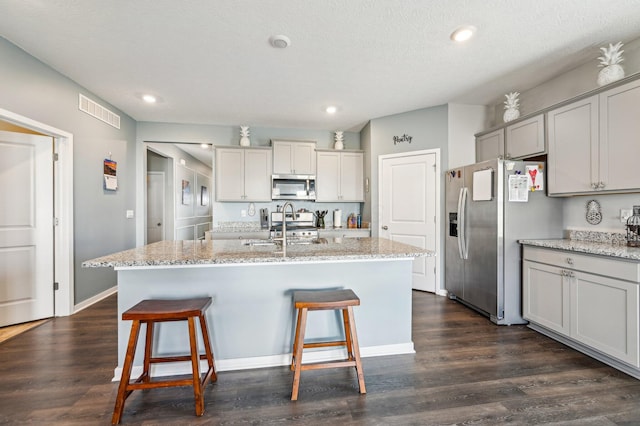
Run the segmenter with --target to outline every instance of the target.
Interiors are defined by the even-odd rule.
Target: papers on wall
[[[117,168],[117,162],[113,161],[109,159],[104,159],[104,189],[113,191],[117,190],[117,174],[116,176]]]
[[[488,201],[492,199],[492,192],[493,184],[492,180],[493,174],[493,169],[487,169],[485,170],[475,171],[473,174],[473,190],[472,197],[473,201]]]
[[[508,184],[509,202],[528,202],[529,187],[527,175],[510,175],[508,180]]]

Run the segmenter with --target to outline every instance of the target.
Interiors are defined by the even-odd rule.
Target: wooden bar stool
[[[213,301],[210,297],[179,300],[143,300],[122,314],[122,320],[132,320],[132,326],[111,424],[118,424],[121,420],[125,400],[133,390],[180,386],[193,386],[195,401],[196,416],[201,416],[204,412],[204,388],[209,381],[216,381],[217,377],[215,372],[213,352],[211,348],[205,315],[205,311]],[[153,331],[155,322],[188,321],[188,325],[190,345],[190,355],[181,356],[157,357],[152,357]],[[177,362],[179,361],[191,361],[192,369],[192,378],[156,381],[151,381],[150,370],[150,365],[156,363]],[[134,382],[130,382],[130,378],[141,324],[146,324],[146,335],[144,357],[143,372]],[[200,355],[198,349],[195,318],[199,319],[206,354]],[[206,359],[208,364],[208,370],[201,380],[200,359]]]
[[[360,306],[360,300],[351,289],[344,290],[314,291],[295,291],[293,296],[295,309],[297,309],[297,320],[293,348],[291,368],[294,372],[293,385],[291,400],[297,401],[299,386],[301,371],[315,369],[345,367],[355,367],[358,379],[360,393],[365,395],[366,391],[353,312],[353,306]],[[304,338],[308,311],[321,310],[338,310],[342,310],[343,321],[345,334],[345,340],[308,343],[304,343]],[[347,359],[334,361],[302,364],[303,349],[307,348],[330,347],[333,346],[347,346]]]

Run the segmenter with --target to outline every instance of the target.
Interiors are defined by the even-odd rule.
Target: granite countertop
[[[328,238],[319,244],[293,245],[287,246],[287,257],[277,253],[281,246],[273,245],[245,245],[242,240],[228,240],[164,241],[82,262],[82,267],[132,267],[237,264],[299,262],[314,262],[352,260],[396,259],[429,256],[435,256],[435,252],[413,246],[378,238],[359,238],[337,239]]]
[[[542,239],[538,240],[534,239],[520,240],[519,242],[524,245],[534,246],[567,251],[618,258],[623,259],[640,261],[640,248],[634,247],[628,247],[624,238],[624,234],[616,233],[577,231],[571,231],[568,239]]]

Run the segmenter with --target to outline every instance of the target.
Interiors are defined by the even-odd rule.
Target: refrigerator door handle
[[[464,187],[461,190],[460,194],[458,211],[459,233],[459,247],[460,255],[461,259],[468,259],[468,243],[466,235],[466,205],[468,192],[468,188]]]

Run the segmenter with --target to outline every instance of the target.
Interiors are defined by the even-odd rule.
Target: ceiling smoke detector
[[[271,45],[275,48],[286,48],[291,44],[290,40],[287,36],[283,35],[277,35],[270,37],[269,41]]]

